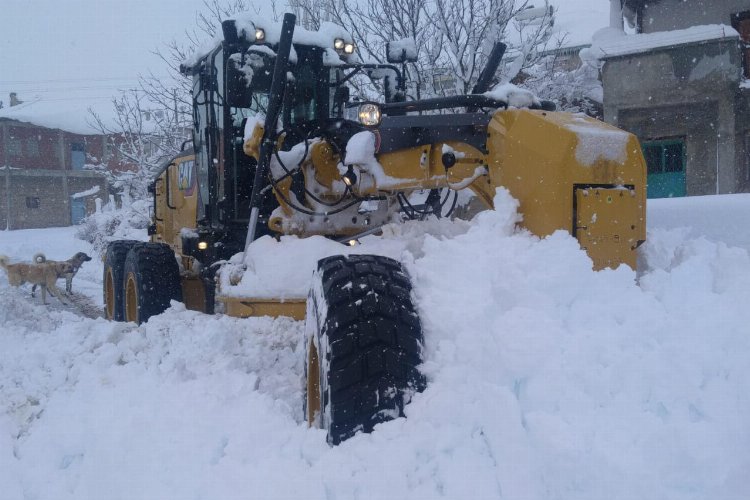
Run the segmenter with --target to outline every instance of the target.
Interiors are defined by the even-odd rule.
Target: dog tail
[[[46,262],[46,256],[42,253],[38,253],[34,255],[33,260],[34,263],[39,264]]]
[[[5,255],[0,255],[0,267],[4,268],[2,269],[7,269],[7,266],[9,262],[9,258]]]

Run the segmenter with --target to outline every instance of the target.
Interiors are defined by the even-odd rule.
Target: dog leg
[[[65,298],[60,290],[54,284],[50,284],[47,288],[50,293],[59,300],[62,304],[67,305],[70,303]]]
[[[69,305],[68,299],[65,298],[65,296],[59,288],[53,283],[52,283],[49,288],[49,292],[53,295],[61,302],[65,305]]]
[[[72,277],[70,276],[66,276],[66,291],[68,294],[72,293]]]
[[[35,296],[35,291],[37,287],[37,284],[33,284],[31,292],[31,297],[34,298]]]

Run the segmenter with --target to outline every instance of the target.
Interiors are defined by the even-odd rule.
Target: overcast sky
[[[185,28],[195,25],[195,12],[203,6],[201,0],[3,0],[0,3],[0,99],[7,107],[9,92],[16,91],[20,98],[30,100],[36,96],[64,101],[83,100],[108,100],[117,88],[134,86],[139,73],[145,73],[150,69],[158,74],[162,72],[158,58],[150,52],[170,39],[181,37]]]

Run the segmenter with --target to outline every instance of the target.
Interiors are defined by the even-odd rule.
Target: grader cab
[[[256,296],[241,286],[244,255],[272,235],[322,236],[340,244],[373,234],[395,219],[445,215],[445,200],[455,191],[469,189],[486,208],[491,210],[496,189],[504,186],[519,201],[524,227],[541,238],[561,229],[571,232],[591,258],[594,269],[636,264],[636,249],[645,239],[645,166],[636,137],[589,117],[554,111],[554,105],[533,100],[521,109],[502,92],[487,92],[505,47],[498,43],[472,94],[410,101],[401,66],[409,51],[389,50],[390,64],[362,64],[350,36],[343,29],[327,26],[315,33],[295,27],[294,15],[286,14],[281,25],[241,17],[223,22],[223,39],[214,49],[183,65],[183,72],[193,78],[194,125],[193,146],[169,162],[153,182],[154,216],[149,242],[119,241],[110,244],[105,259],[105,312],[109,319],[142,322],[168,308],[171,300],[183,300],[188,308],[214,313],[215,308],[233,316],[284,315],[306,320],[306,418],[310,424],[327,429],[329,442],[336,444],[359,431],[370,432],[375,424],[402,415],[405,403],[426,384],[419,370],[424,334],[412,299],[410,279],[398,261],[378,255],[331,254],[305,273],[313,278],[307,294],[279,297]],[[417,192],[428,193],[417,207],[410,197]],[[375,88],[383,99],[366,99]]]

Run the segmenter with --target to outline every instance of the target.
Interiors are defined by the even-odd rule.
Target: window
[[[732,26],[739,32],[743,53],[743,73],[745,78],[750,78],[750,11],[746,11],[741,13],[732,15]]]
[[[71,143],[71,162],[73,170],[82,170],[85,164],[86,155],[85,152],[85,143]]]
[[[11,157],[22,157],[22,144],[20,139],[12,137],[10,137],[8,141],[8,152]]]
[[[37,157],[40,155],[39,144],[38,140],[34,137],[30,137],[26,139],[26,152],[27,156],[33,157]]]
[[[40,206],[40,201],[39,197],[26,197],[26,207],[30,209],[38,209]]]
[[[442,68],[440,69],[435,69],[432,76],[432,80],[434,91],[438,94],[448,96],[456,95],[456,79],[454,74],[448,70]]]

